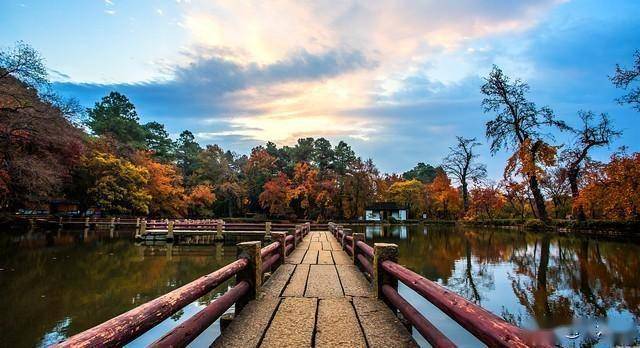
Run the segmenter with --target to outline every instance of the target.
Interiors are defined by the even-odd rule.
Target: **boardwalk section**
[[[370,283],[354,264],[352,258],[343,250],[341,245],[330,232],[321,231],[308,234],[285,260],[285,264],[278,268],[265,283],[258,298],[243,309],[215,342],[213,347],[368,347],[416,347],[411,335],[387,306],[380,300],[376,299]]]

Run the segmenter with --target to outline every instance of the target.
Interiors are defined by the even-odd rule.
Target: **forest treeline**
[[[363,159],[344,141],[332,144],[325,138],[302,138],[291,146],[278,146],[271,142],[256,147],[247,155],[236,154],[217,145],[201,146],[190,131],[185,130],[174,141],[161,123],[155,122],[142,123],[132,102],[124,94],[113,91],[87,109],[52,92],[43,58],[29,45],[19,42],[15,46],[0,52],[0,203],[4,213],[46,205],[53,200],[78,201],[81,211],[96,207],[107,214],[144,215],[159,217],[232,217],[253,214],[273,218],[338,219],[349,220],[361,217],[366,206],[374,202],[390,201],[407,206],[411,217],[418,218],[424,214],[436,219],[563,218],[569,215],[582,219],[637,220],[640,201],[640,154],[617,149],[605,163],[592,160],[589,153],[596,147],[608,147],[620,134],[608,116],[590,111],[578,111],[580,124],[569,124],[557,117],[550,107],[539,107],[528,99],[529,86],[521,80],[511,80],[496,65],[484,80],[482,110],[490,118],[484,132],[492,153],[506,151],[511,154],[505,166],[503,178],[498,182],[487,179],[485,166],[478,162],[477,150],[482,144],[475,138],[458,137],[441,163],[436,165],[421,163],[403,174],[381,174],[371,159]],[[627,93],[618,100],[640,111],[640,89],[637,85],[640,68],[640,55],[637,51],[630,70],[617,65],[611,81]],[[560,134],[567,141],[559,142],[550,134]]]

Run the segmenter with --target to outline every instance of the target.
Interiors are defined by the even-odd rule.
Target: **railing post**
[[[286,240],[287,234],[284,232],[274,232],[272,233],[273,239],[274,239],[279,242],[280,242],[280,251],[279,249],[280,256],[279,265],[280,265],[284,264],[286,255]]]
[[[236,278],[236,285],[242,281],[247,281],[250,285],[250,289],[247,294],[247,295],[237,301],[235,306],[237,314],[250,301],[256,298],[262,284],[262,260],[260,255],[261,249],[261,241],[255,241],[251,242],[245,242],[237,244],[237,255],[238,259],[245,258],[249,261],[247,267],[243,270],[237,273]]]
[[[365,235],[362,233],[353,233],[352,236],[353,237],[352,242],[352,248],[353,254],[352,252],[353,263],[357,265],[358,263],[357,257],[358,253],[358,247],[357,245],[358,241],[363,241],[363,243],[365,239]]]
[[[287,234],[288,235],[292,235],[293,237],[293,241],[294,249],[298,248],[297,247],[298,242],[298,238],[297,234],[298,228],[296,227],[293,228],[295,229],[288,229]]]
[[[269,240],[271,237],[271,223],[272,222],[268,221],[266,222],[265,223],[265,239]]]
[[[222,221],[218,221],[216,224],[216,234],[215,239],[219,241],[220,241],[224,240],[223,233],[223,225]]]
[[[374,249],[373,272],[374,270],[373,278],[374,290],[376,298],[380,299],[384,299],[384,296],[382,292],[382,285],[389,285],[397,290],[398,286],[398,280],[384,271],[381,265],[384,261],[388,261],[397,262],[398,258],[398,247],[396,244],[384,243],[374,243]],[[395,311],[395,309],[389,302],[385,300],[385,303]]]
[[[169,221],[167,225],[167,232],[166,241],[173,241],[174,237],[173,231],[174,229],[174,221]]]
[[[305,223],[306,227],[306,234],[310,233],[311,231],[311,224],[312,223],[309,222]]]

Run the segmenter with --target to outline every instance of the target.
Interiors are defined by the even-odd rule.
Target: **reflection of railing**
[[[235,276],[235,286],[197,313],[153,343],[152,346],[185,346],[199,335],[235,303],[235,312],[241,311],[248,301],[254,299],[262,283],[263,274],[283,263],[285,258],[295,247],[300,239],[310,232],[309,224],[295,225],[294,232],[290,235],[280,232],[274,232],[273,236],[276,241],[262,248],[259,241],[238,243],[238,259],[218,270],[155,299],[70,338],[57,346],[62,347],[122,346],[132,341],[178,311],[182,308],[208,293],[219,285]]]
[[[382,299],[395,311],[399,311],[402,315],[431,345],[439,347],[455,347],[454,343],[441,332],[407,301],[397,291],[399,281],[433,304],[484,343],[492,347],[554,347],[554,341],[553,334],[545,331],[530,331],[524,330],[505,321],[497,316],[443,287],[402,266],[397,263],[398,251],[397,244],[375,243],[373,248],[364,242],[364,235],[360,233],[353,233],[339,225],[329,222],[329,229],[342,244],[343,248],[353,257],[355,263],[365,272],[369,274],[377,297]]]

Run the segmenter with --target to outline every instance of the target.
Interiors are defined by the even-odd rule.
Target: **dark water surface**
[[[525,233],[505,230],[410,225],[406,226],[353,226],[355,230],[366,233],[368,243],[380,241],[398,243],[400,250],[400,263],[454,291],[498,315],[529,329],[544,328],[555,329],[564,346],[610,346],[615,340],[622,343],[621,332],[637,332],[640,315],[640,246],[636,244],[548,234]],[[128,233],[112,239],[108,233],[92,232],[84,239],[81,232],[41,233],[26,235],[1,234],[0,240],[0,346],[17,347],[46,346],[89,328],[219,268],[235,259],[236,250],[234,245],[172,246],[163,245],[149,246],[135,244]],[[399,291],[431,321],[461,346],[474,347],[480,345],[473,337],[408,288],[401,286]],[[209,295],[192,304],[134,342],[131,346],[145,346],[196,312],[226,290],[229,284],[223,284]],[[218,334],[219,326],[215,323],[204,335],[209,340]],[[603,332],[599,339],[585,340],[588,331]],[[579,338],[572,340],[564,336],[580,331]],[[201,346],[210,342],[202,340],[193,346]]]
[[[529,233],[500,229],[472,228],[458,228],[450,226],[417,225],[397,226],[350,226],[354,231],[366,233],[367,243],[386,242],[398,244],[401,264],[431,280],[435,281],[494,313],[527,329],[553,329],[563,346],[587,347],[591,346],[606,347],[616,344],[637,342],[640,313],[640,244],[599,240],[582,237],[537,233]],[[458,345],[472,347],[480,344],[477,340],[436,308],[405,286],[400,286],[400,293]],[[580,337],[570,340],[578,332]]]
[[[10,237],[0,236],[0,329],[0,346],[13,347],[46,346],[89,328],[183,285],[201,276],[209,273],[235,260],[236,250],[235,245],[179,246],[147,246],[136,244],[128,233],[118,238],[110,238],[109,233],[89,232],[88,238],[83,240],[81,231],[61,233],[35,233],[31,236]],[[206,296],[188,306],[129,345],[133,346],[145,346],[201,309],[226,290],[229,284],[223,284]],[[212,325],[206,334],[218,336],[219,325]]]

